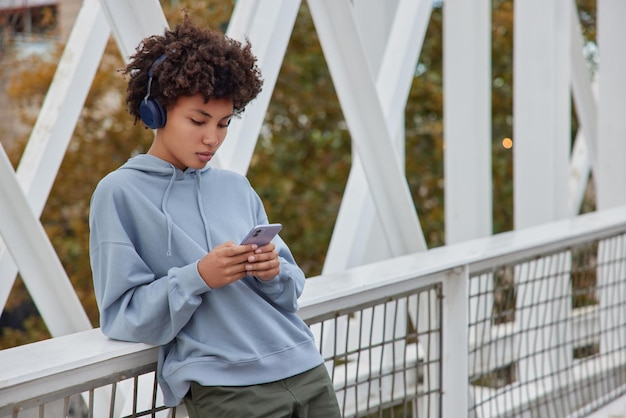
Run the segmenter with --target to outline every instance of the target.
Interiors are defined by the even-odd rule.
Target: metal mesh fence
[[[471,401],[470,416],[483,418],[492,417],[582,417],[611,400],[626,394],[626,347],[624,339],[626,328],[626,307],[623,302],[626,295],[626,257],[625,234],[602,240],[590,242],[560,251],[493,267],[487,270],[471,274],[469,286],[469,368]]]
[[[427,417],[434,418],[441,417],[441,393],[442,327],[441,284],[435,284],[401,294],[388,296],[351,306],[346,302],[340,311],[326,313],[308,320],[335,386],[343,417]],[[186,416],[184,407],[168,408],[163,405],[152,364],[133,371],[129,370],[124,376],[114,375],[92,382],[86,382],[82,388],[68,388],[65,393],[50,394],[51,401],[39,399],[33,401],[39,417],[63,416],[71,418],[101,416],[103,411],[108,411],[110,417],[165,417]],[[21,409],[31,407],[25,402],[19,410],[14,412],[13,417],[23,417]]]
[[[333,381],[342,412],[344,417],[439,417],[441,397],[441,285],[435,285],[406,294],[383,298],[358,306],[346,308],[338,312],[330,313],[333,317],[310,321]]]
[[[0,415],[14,418],[49,417],[87,418],[108,416],[112,418],[157,417],[170,418],[188,416],[183,408],[169,408],[164,406],[157,382],[153,364],[148,372],[145,368],[128,371],[129,378],[123,375],[115,375],[110,378],[87,382],[79,388],[72,387],[68,388],[62,393],[52,393],[46,398],[34,399],[30,402],[24,402],[13,410],[11,415]],[[91,387],[87,391],[84,387]]]

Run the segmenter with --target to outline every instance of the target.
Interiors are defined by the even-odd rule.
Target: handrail
[[[586,214],[521,230],[507,232],[488,237],[467,241],[462,243],[438,247],[433,249],[352,268],[342,272],[317,276],[309,278],[300,301],[299,315],[306,321],[326,312],[335,309],[347,300],[367,299],[364,294],[377,294],[381,288],[406,285],[405,281],[415,278],[421,279],[439,273],[469,266],[470,273],[482,270],[487,266],[521,260],[558,249],[579,244],[610,235],[626,232],[626,206]]]
[[[119,381],[125,375],[133,375],[128,371],[145,372],[155,370],[158,348],[140,343],[132,343],[112,340],[103,335],[99,328],[94,329],[41,341],[0,351],[0,417],[13,412],[13,405],[19,404],[24,408],[51,400],[62,398],[81,391]],[[76,387],[82,388],[77,392]]]

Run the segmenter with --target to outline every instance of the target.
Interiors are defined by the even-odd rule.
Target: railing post
[[[443,292],[442,315],[443,319],[442,330],[442,386],[441,418],[462,418],[468,416],[469,403],[468,398],[468,386],[469,382],[468,361],[469,352],[468,337],[468,288],[469,278],[468,265],[450,271],[447,279],[442,282]]]

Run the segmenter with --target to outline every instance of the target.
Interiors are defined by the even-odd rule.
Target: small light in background
[[[502,140],[502,146],[506,149],[511,149],[513,145],[513,143],[512,139],[507,137]]]

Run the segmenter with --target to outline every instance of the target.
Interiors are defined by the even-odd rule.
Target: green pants
[[[257,385],[240,387],[224,386],[203,386],[193,381],[190,390],[184,400],[190,418],[321,418],[340,418],[341,416],[332,383],[323,364],[314,369],[280,381]]]

